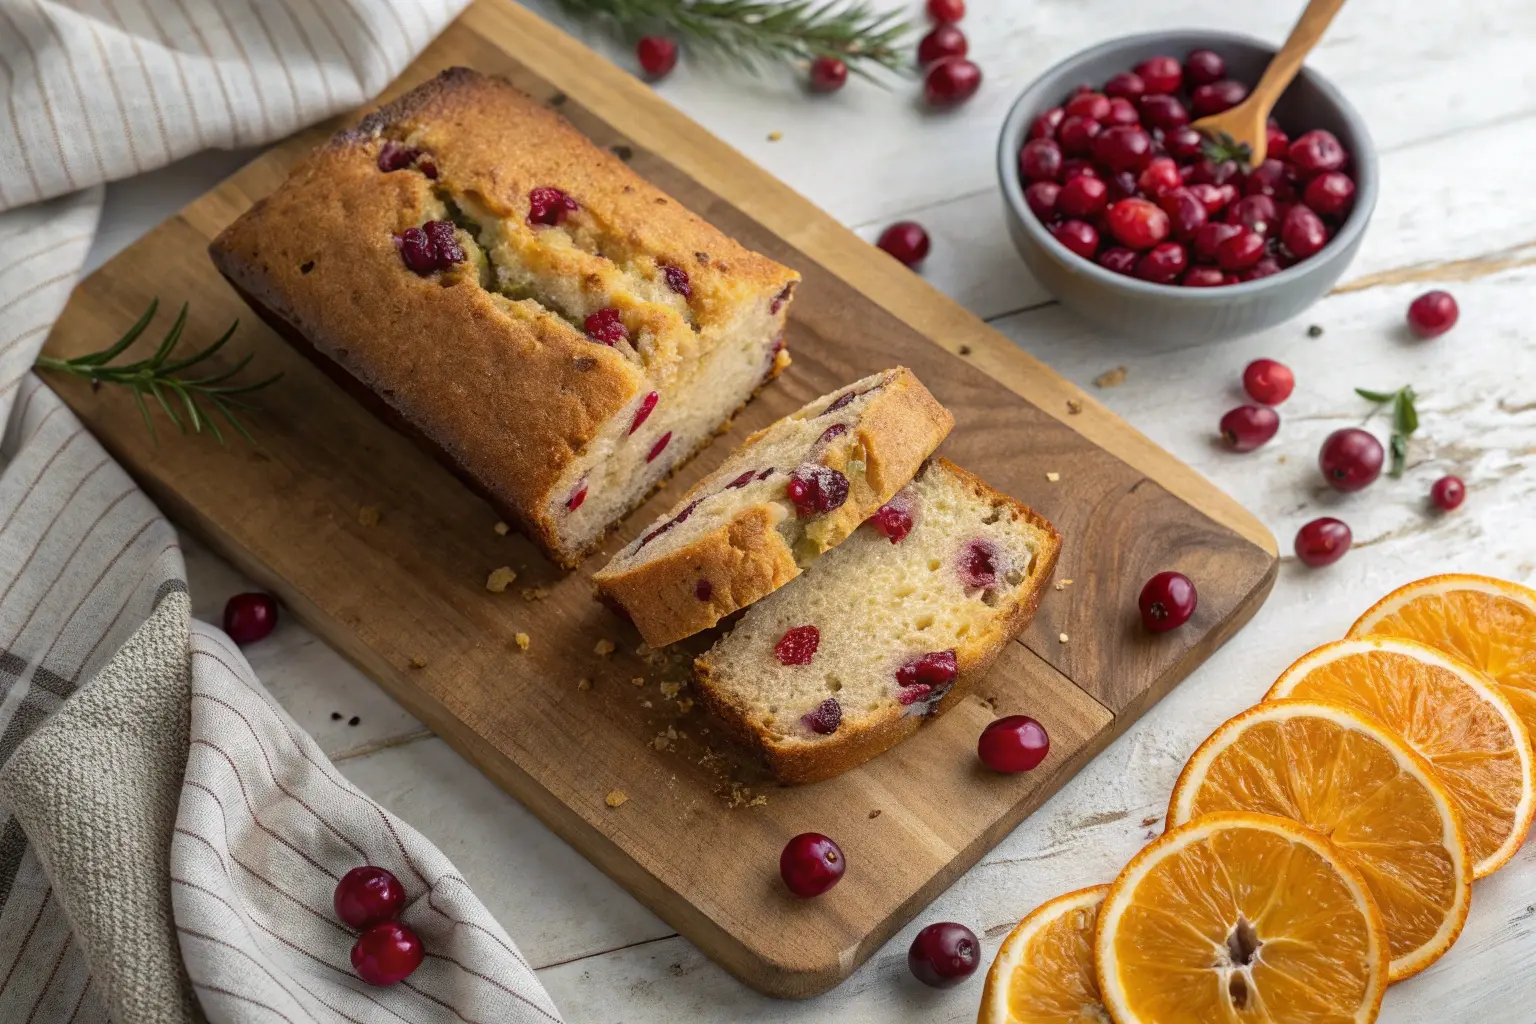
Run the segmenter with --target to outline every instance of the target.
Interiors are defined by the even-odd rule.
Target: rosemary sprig
[[[914,25],[895,11],[879,11],[863,0],[619,0],[555,0],[572,17],[601,21],[631,39],[656,29],[673,33],[700,54],[733,63],[756,75],[765,65],[809,60],[821,55],[842,58],[853,72],[871,80],[868,68],[876,66],[903,73],[912,69],[910,40]]]
[[[1389,476],[1400,479],[1405,470],[1409,437],[1418,429],[1419,421],[1415,404],[1416,394],[1411,386],[1405,386],[1393,392],[1387,392],[1356,388],[1356,393],[1364,399],[1376,403],[1378,410],[1389,402],[1392,406],[1393,430],[1389,444],[1391,459]]]
[[[1206,138],[1203,144],[1204,155],[1213,162],[1220,163],[1230,160],[1234,160],[1247,170],[1251,162],[1252,151],[1248,144],[1239,142],[1230,134],[1224,131],[1214,133],[1207,130],[1202,132]]]
[[[225,442],[214,412],[249,442],[255,442],[233,410],[252,408],[235,396],[250,394],[280,380],[282,373],[251,383],[232,382],[251,362],[255,353],[248,353],[227,370],[197,377],[182,376],[183,372],[207,361],[229,341],[240,321],[236,320],[226,332],[206,347],[183,358],[173,359],[186,324],[188,307],[184,302],[174,323],[150,357],[129,363],[116,364],[112,362],[140,337],[154,317],[159,304],[156,297],[136,323],[112,345],[100,351],[68,359],[40,355],[35,364],[38,368],[85,378],[95,387],[108,383],[129,387],[152,437],[157,437],[146,397],[153,399],[181,432],[201,433],[205,427],[222,446]]]

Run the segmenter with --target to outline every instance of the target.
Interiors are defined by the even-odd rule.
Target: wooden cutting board
[[[250,421],[257,445],[180,436],[162,422],[156,446],[128,394],[64,379],[50,382],[168,513],[278,595],[291,610],[608,874],[747,984],[773,995],[803,997],[832,988],[1254,614],[1274,581],[1274,540],[1252,516],[1150,441],[570,37],[504,0],[479,0],[388,91],[399,92],[456,63],[507,76],[729,235],[803,273],[788,333],[794,366],[578,572],[563,576],[519,537],[497,535],[491,510],[412,445],[371,417],[256,319],[212,269],[204,247],[229,221],[279,184],[287,167],[336,125],[284,141],[82,282],[46,345],[60,357],[98,349],[132,323],[154,295],[167,307],[190,302],[189,342],[207,342],[240,317],[227,362],[252,350],[259,373],[284,372],[281,383],[259,394]],[[974,697],[897,749],[836,780],[797,789],[776,787],[733,754],[698,708],[687,709],[686,652],[642,654],[637,633],[593,601],[587,576],[751,431],[840,385],[898,362],[911,367],[957,418],[943,453],[1048,515],[1067,537],[1056,579],[1031,629],[1004,654]],[[851,864],[841,885],[821,900],[795,901],[778,882],[777,856],[788,837],[812,829],[835,837]],[[996,714],[1030,713],[1050,731],[1051,755],[1035,772],[1005,778],[982,770],[973,751],[979,730]],[[1135,599],[1145,578],[1172,567],[1198,581],[1201,607],[1185,628],[1154,638],[1139,627]],[[484,589],[488,571],[509,564],[519,577],[502,595]]]

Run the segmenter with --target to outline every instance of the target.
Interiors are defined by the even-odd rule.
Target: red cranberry
[[[981,957],[981,947],[976,935],[968,928],[958,923],[944,922],[927,926],[918,933],[909,949],[908,964],[913,975],[924,984],[936,988],[949,988],[958,985],[975,972]]]
[[[377,160],[377,165],[380,170],[386,172],[391,172],[403,169],[412,165],[420,155],[420,150],[407,146],[394,140],[386,140],[381,147]]]
[[[1244,405],[1230,411],[1222,417],[1219,425],[1220,433],[1229,447],[1238,452],[1247,452],[1257,449],[1274,437],[1279,427],[1279,418],[1273,409],[1263,405]]]
[[[1061,179],[1062,184],[1081,176],[1101,178],[1099,171],[1090,160],[1083,158],[1069,158],[1063,161]]]
[[[849,485],[847,477],[839,471],[820,465],[807,465],[799,468],[792,474],[787,484],[787,495],[796,508],[798,518],[804,518],[832,511],[842,506],[847,500]]]
[[[612,307],[606,307],[586,316],[584,323],[585,334],[592,340],[611,346],[620,341],[628,340],[628,335],[619,310]]]
[[[567,511],[574,512],[583,504],[588,494],[588,485],[582,482],[578,486],[567,499],[566,506]]]
[[[1242,379],[1245,390],[1255,401],[1267,406],[1276,406],[1284,402],[1293,392],[1295,381],[1293,372],[1285,365],[1272,359],[1260,358],[1249,363],[1243,373]]]
[[[1205,205],[1208,218],[1214,218],[1226,207],[1231,200],[1225,190],[1217,186],[1206,183],[1196,183],[1185,186]]]
[[[647,462],[654,461],[665,449],[668,445],[672,437],[672,432],[668,431],[658,438],[648,453],[646,459]]]
[[[1135,269],[1135,276],[1154,283],[1171,284],[1185,271],[1188,265],[1188,254],[1183,246],[1175,242],[1165,242],[1157,245],[1140,257]]]
[[[1423,294],[1413,300],[1408,309],[1407,320],[1409,327],[1416,336],[1426,339],[1436,337],[1445,333],[1455,326],[1459,317],[1458,304],[1451,294],[1442,290],[1435,290]]]
[[[1020,151],[1018,161],[1021,176],[1028,181],[1054,181],[1060,176],[1063,158],[1061,149],[1056,141],[1048,139],[1038,139],[1027,142]]]
[[[1191,104],[1196,117],[1204,117],[1224,111],[1241,103],[1248,96],[1248,87],[1242,83],[1229,79],[1197,86],[1191,94]]]
[[[1352,532],[1346,524],[1336,518],[1324,517],[1309,522],[1301,527],[1295,538],[1294,547],[1298,559],[1304,564],[1311,567],[1327,566],[1339,560],[1350,548],[1352,541]]]
[[[968,51],[968,42],[963,32],[953,24],[939,23],[920,41],[917,52],[920,65],[924,66],[949,57],[965,57]],[[846,66],[843,75],[846,77]]]
[[[1014,715],[995,720],[984,729],[978,740],[978,756],[987,767],[997,772],[1012,773],[1034,770],[1049,753],[1049,738],[1043,726],[1035,719],[1022,715]]]
[[[1148,249],[1166,239],[1171,231],[1171,223],[1167,213],[1151,202],[1141,199],[1129,198],[1115,203],[1107,210],[1106,223],[1112,235],[1122,244],[1131,249],[1140,250]]]
[[[1266,249],[1263,237],[1245,228],[1238,227],[1237,232],[1219,243],[1216,253],[1217,262],[1224,270],[1237,271],[1253,266],[1264,256]]]
[[[579,204],[570,196],[558,188],[546,186],[540,186],[532,189],[529,194],[530,211],[526,220],[532,226],[557,226],[563,223],[569,214],[579,209]]]
[[[962,584],[969,588],[990,588],[996,584],[998,550],[991,542],[984,540],[971,541],[963,550],[958,560],[957,568]]]
[[[827,56],[819,56],[811,62],[808,79],[811,90],[820,93],[830,93],[841,89],[847,83],[848,71],[846,63],[839,58]]]
[[[634,416],[628,433],[632,435],[644,424],[658,403],[660,395],[654,391],[647,394],[643,399]]]
[[[1234,201],[1237,196],[1237,183],[1241,180],[1242,170],[1236,160],[1215,160],[1208,157],[1200,160],[1195,164],[1190,179],[1191,183],[1202,184],[1211,184],[1224,187],[1230,187],[1228,202]]]
[[[1219,268],[1207,266],[1196,266],[1189,269],[1180,283],[1185,287],[1217,287],[1226,283],[1224,274]]]
[[[1319,252],[1328,243],[1328,230],[1319,216],[1304,204],[1296,204],[1287,211],[1281,226],[1280,238],[1288,251],[1299,259],[1305,259]]]
[[[1461,479],[1455,476],[1446,476],[1439,479],[1432,485],[1430,493],[1431,499],[1435,506],[1444,511],[1451,511],[1459,507],[1464,501],[1466,494],[1465,484]]]
[[[930,249],[930,241],[926,230],[914,221],[899,221],[886,228],[881,234],[877,243],[878,247],[909,267],[915,267],[923,261]]]
[[[1051,181],[1034,181],[1024,191],[1025,201],[1033,214],[1044,223],[1050,223],[1056,216],[1060,194],[1064,186],[1059,185]]]
[[[1156,157],[1150,161],[1142,171],[1138,179],[1138,190],[1148,196],[1157,197],[1160,193],[1182,187],[1182,182],[1177,164],[1171,157]]]
[[[809,899],[827,893],[843,876],[846,869],[846,860],[839,846],[832,839],[817,833],[803,833],[790,840],[781,853],[780,864],[781,876],[787,888],[796,896]]]
[[[1096,120],[1078,117],[1068,116],[1060,124],[1056,137],[1064,154],[1071,156],[1083,156],[1088,154],[1093,147],[1094,141],[1102,131],[1102,125]]]
[[[1193,242],[1193,247],[1197,258],[1212,262],[1218,261],[1221,244],[1244,231],[1242,227],[1219,222],[1209,222],[1196,231]]]
[[[1347,428],[1333,432],[1325,441],[1320,450],[1319,465],[1324,478],[1335,490],[1348,493],[1360,490],[1376,480],[1380,473],[1384,460],[1383,445],[1370,433],[1360,428]]]
[[[878,508],[869,521],[875,530],[895,544],[904,539],[913,527],[913,519],[909,511],[890,502]]]
[[[930,18],[937,22],[944,23],[955,23],[963,19],[965,12],[965,0],[927,0],[927,11]]]
[[[1203,137],[1200,132],[1186,125],[1165,130],[1164,145],[1171,156],[1181,161],[1198,159],[1203,151]]]
[[[813,625],[805,625],[791,628],[783,634],[774,649],[776,659],[784,666],[810,664],[819,646],[820,636],[819,629]]]
[[[662,36],[648,35],[640,38],[637,43],[636,50],[637,61],[648,78],[656,80],[664,77],[672,71],[678,60],[678,45],[673,39]]]
[[[1272,126],[1267,129],[1266,136],[1266,147],[1267,159],[1287,160],[1290,142],[1289,137],[1284,131]]]
[[[1102,180],[1092,177],[1080,176],[1062,186],[1055,207],[1064,217],[1091,220],[1104,211],[1108,202],[1108,187]]]
[[[1224,78],[1226,74],[1226,65],[1224,59],[1214,51],[1207,49],[1201,49],[1190,52],[1186,57],[1184,65],[1184,78],[1192,86],[1196,87],[1213,83]]]
[[[840,702],[834,698],[827,698],[810,713],[803,715],[801,721],[812,731],[822,735],[829,735],[835,732],[841,723],[842,709]]]
[[[749,470],[744,472],[725,485],[725,489],[735,489],[744,487],[753,480],[756,470]]]
[[[224,631],[239,645],[253,643],[267,637],[274,630],[278,616],[278,607],[274,598],[264,593],[241,593],[230,598],[226,604],[223,621]]]
[[[1353,180],[1342,172],[1333,171],[1320,174],[1307,183],[1303,196],[1305,204],[1322,216],[1339,217],[1345,215],[1353,202],[1356,190]]]
[[[1108,117],[1110,110],[1110,101],[1104,94],[1096,92],[1076,93],[1065,105],[1066,115],[1091,119],[1102,122]]]
[[[1150,136],[1142,127],[1118,125],[1102,131],[1093,141],[1093,155],[1097,161],[1115,171],[1139,172],[1152,158],[1152,145]]]
[[[1239,199],[1229,207],[1225,218],[1227,222],[1249,230],[1263,238],[1267,238],[1279,231],[1277,204],[1268,195],[1250,195]]]
[[[711,581],[701,577],[695,584],[694,591],[696,598],[701,601],[709,601],[713,594],[713,585]]]
[[[841,395],[830,403],[819,416],[825,416],[842,409],[849,405],[859,396],[860,392],[853,390],[849,390]]]
[[[439,269],[437,255],[431,242],[423,229],[419,227],[410,227],[393,239],[407,268],[420,276],[427,276]]]
[[[1122,247],[1112,246],[1104,249],[1095,259],[1098,264],[1116,273],[1127,275],[1132,275],[1139,256],[1135,251]]]
[[[1133,72],[1121,72],[1111,77],[1105,84],[1103,90],[1106,95],[1112,98],[1121,98],[1134,101],[1140,98],[1146,91],[1146,85],[1142,78]]]
[[[936,63],[928,70],[924,84],[925,96],[929,105],[933,107],[952,107],[964,102],[976,93],[981,85],[982,75],[979,66],[963,57],[954,57]]]
[[[1196,610],[1198,599],[1194,584],[1186,575],[1172,571],[1165,571],[1157,574],[1147,581],[1140,594],[1139,607],[1143,623],[1148,630],[1162,632],[1174,629],[1186,623]]]
[[[899,702],[905,705],[928,698],[935,691],[946,691],[958,675],[956,652],[952,650],[930,652],[904,664],[895,673],[897,683],[902,689],[898,696]]]
[[[1053,231],[1054,237],[1071,251],[1086,259],[1093,259],[1099,245],[1100,239],[1097,231],[1092,225],[1080,220],[1068,220],[1057,226]]]
[[[1109,198],[1112,203],[1132,197],[1141,198],[1137,193],[1137,175],[1131,171],[1121,171],[1111,173],[1106,180],[1109,190]]]
[[[362,866],[349,870],[337,884],[333,897],[333,906],[338,917],[352,928],[361,930],[397,917],[405,905],[406,893],[398,879],[388,870],[373,866]]]
[[[366,983],[376,986],[389,986],[404,980],[421,964],[424,954],[422,943],[412,929],[396,921],[385,921],[374,925],[359,936],[351,951],[351,960],[355,973]]]
[[[1065,114],[1063,107],[1054,107],[1039,116],[1032,122],[1028,135],[1028,139],[1055,138],[1058,128],[1062,124]]]
[[[1277,260],[1270,256],[1266,256],[1253,266],[1241,272],[1239,279],[1243,281],[1255,280],[1279,273],[1282,268]]]
[[[1182,84],[1182,68],[1177,60],[1168,56],[1155,56],[1137,65],[1134,70],[1143,80],[1147,92],[1157,94],[1170,94],[1178,92]]]
[[[1134,103],[1122,97],[1115,97],[1110,99],[1110,108],[1104,123],[1108,125],[1135,125],[1140,123],[1140,115]]]
[[[1319,129],[1305,133],[1291,142],[1287,154],[1287,160],[1307,176],[1342,169],[1347,159],[1347,154],[1342,144],[1333,134],[1325,130]]]
[[[667,264],[659,264],[665,281],[669,289],[687,299],[691,298],[691,286],[690,277],[686,270],[678,266]]]
[[[1188,126],[1190,119],[1189,112],[1177,98],[1169,95],[1156,94],[1143,96],[1139,102],[1139,108],[1143,121],[1150,127],[1169,132]],[[1202,148],[1197,148],[1193,155],[1198,155]]]
[[[1265,160],[1257,167],[1251,170],[1244,181],[1244,190],[1247,195],[1259,195],[1270,196],[1282,201],[1294,201],[1296,194],[1289,167],[1278,159],[1271,158]]]

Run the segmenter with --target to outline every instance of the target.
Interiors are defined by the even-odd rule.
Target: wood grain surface
[[[455,63],[502,75],[556,106],[595,141],[627,154],[636,170],[730,234],[804,274],[788,333],[795,365],[578,572],[563,576],[520,538],[498,536],[490,510],[427,457],[365,412],[250,314],[206,260],[206,241],[281,180],[285,169],[334,125],[286,141],[131,247],[81,285],[47,343],[51,355],[74,355],[97,348],[137,317],[151,296],[190,304],[189,338],[210,339],[240,316],[235,351],[255,351],[261,372],[284,371],[283,382],[257,396],[256,447],[175,436],[164,425],[153,443],[126,394],[54,380],[68,402],[171,515],[280,596],[290,609],[607,873],[746,983],[777,996],[806,996],[832,987],[1258,610],[1275,577],[1274,543],[1262,526],[1200,477],[1014,346],[654,97],[649,90],[519,7],[481,0],[389,90],[402,90]],[[592,601],[588,575],[751,431],[840,384],[896,362],[910,366],[957,418],[943,453],[1049,516],[1067,537],[1057,576],[1033,627],[1005,654],[974,698],[893,752],[839,779],[799,789],[775,788],[726,748],[697,709],[686,710],[686,652],[644,652],[634,631]],[[777,880],[777,854],[788,836],[811,829],[837,837],[851,864],[841,886],[819,901],[793,901]],[[1019,777],[989,775],[975,762],[974,737],[994,714],[1031,713],[1050,730],[1053,751],[1043,767]],[[1154,639],[1138,628],[1134,600],[1144,578],[1165,567],[1184,570],[1200,584],[1201,608],[1187,628]],[[486,574],[508,564],[520,577],[505,594],[485,591]],[[600,639],[617,645],[611,656],[594,652]]]

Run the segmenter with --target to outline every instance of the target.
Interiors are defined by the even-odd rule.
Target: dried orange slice
[[[987,975],[977,1024],[1095,1024],[1109,1020],[1100,999],[1094,968],[1093,943],[1099,908],[1110,886],[1102,885],[1074,891],[1046,902],[1023,919],[1005,939]]]
[[[1464,662],[1414,641],[1384,635],[1333,642],[1308,653],[1284,672],[1265,699],[1297,698],[1323,700],[1352,707],[1377,719],[1430,762],[1459,810],[1475,879],[1491,874],[1512,857],[1524,840],[1536,811],[1536,764],[1527,727],[1493,680]]]
[[[1390,635],[1416,640],[1460,658],[1494,678],[1531,732],[1536,736],[1536,590],[1511,582],[1478,575],[1449,574],[1429,577],[1401,587],[1377,603],[1352,626],[1347,636]]]
[[[1243,811],[1205,815],[1165,833],[1135,856],[1112,885],[1100,909],[1095,944],[1097,975],[1104,1004],[1117,1024],[1343,1024],[1375,1021],[1387,982],[1388,958],[1382,920],[1362,875],[1347,856],[1314,831],[1285,818]]]
[[[1385,923],[1393,982],[1416,973],[1444,954],[1459,934],[1468,911],[1472,873],[1458,812],[1431,765],[1383,726],[1349,707],[1317,701],[1279,700],[1259,704],[1222,725],[1193,754],[1176,783],[1168,814],[1169,824],[1181,824],[1209,812],[1233,810],[1274,814],[1295,820],[1325,835],[1363,876]]]

